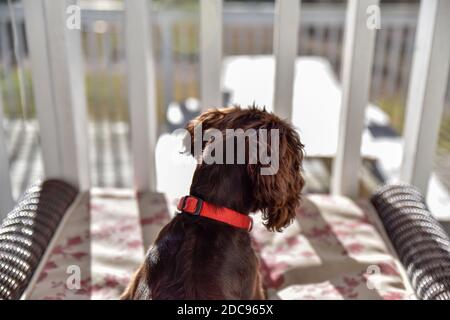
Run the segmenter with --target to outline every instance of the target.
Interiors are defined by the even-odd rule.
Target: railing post
[[[154,75],[154,62],[152,45],[151,18],[149,5],[150,1],[146,0],[125,0],[126,46],[126,51],[128,71],[128,94],[130,113],[132,148],[135,185],[138,191],[156,190],[156,181],[155,150],[157,138],[157,126],[156,93]]]
[[[172,51],[172,43],[173,39],[172,35],[173,29],[173,20],[170,15],[164,14],[160,15],[161,45],[162,45],[161,52],[162,75],[163,81],[163,88],[164,92],[163,97],[163,106],[164,112],[172,101],[173,103],[173,92],[174,70],[174,63]]]
[[[9,165],[7,149],[3,128],[3,120],[2,113],[0,113],[0,223],[5,216],[13,207],[14,203],[12,195],[12,187],[11,183]]]
[[[361,157],[360,153],[365,110],[368,102],[376,32],[375,28],[369,27],[367,11],[370,6],[378,5],[380,0],[349,0],[347,12],[342,72],[342,103],[337,152],[334,162],[331,188],[333,193],[354,197],[358,196],[359,190],[359,171],[361,164]]]
[[[450,23],[450,0],[427,0],[421,2],[418,27],[415,43],[415,50],[407,103],[407,111],[404,134],[405,140],[401,179],[418,187],[425,195],[427,192],[429,179],[432,169],[432,163],[435,151],[443,108],[449,72],[450,54],[450,43],[449,39]]]
[[[73,0],[58,1],[50,0],[24,0],[24,5],[26,21],[26,29],[32,67],[33,84],[42,145],[45,174],[47,178],[60,178],[76,186],[82,190],[86,190],[90,188],[87,134],[86,97],[85,93],[80,30],[68,28],[66,23],[69,15],[66,11],[70,5],[76,5],[77,1]]]
[[[277,0],[275,5],[274,28],[274,43],[273,47],[275,58],[275,71],[273,109],[280,117],[287,119],[291,119],[292,113],[293,95],[293,91],[295,72],[295,63],[297,55],[298,41],[298,34],[300,15],[300,0]]]
[[[201,77],[200,81],[201,89],[200,98],[201,108],[204,110],[210,107],[221,107],[223,103],[221,91],[221,77],[222,55],[222,4],[223,0],[200,0],[200,49]]]

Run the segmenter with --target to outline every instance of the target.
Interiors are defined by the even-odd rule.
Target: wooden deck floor
[[[128,125],[124,123],[101,122],[103,123],[91,123],[89,127],[90,133],[88,142],[90,146],[92,185],[96,187],[119,188],[132,188],[132,169]],[[24,126],[22,121],[8,121],[5,125],[10,157],[10,168],[13,187],[13,194],[16,199],[29,185],[42,178],[43,172],[42,158],[37,125],[33,121]],[[305,193],[329,193],[332,158],[314,158],[308,157],[304,163],[304,172],[306,180]],[[360,195],[365,198],[369,197],[375,188],[386,179],[379,171],[376,161],[369,159],[364,159],[361,174]],[[443,222],[444,227],[450,234],[450,222]]]
[[[96,187],[119,188],[132,188],[132,167],[128,125],[124,123],[105,122],[91,123],[89,127],[89,139],[91,166],[91,173],[92,185]],[[5,126],[10,158],[10,169],[13,188],[13,194],[16,198],[31,184],[43,176],[43,165],[37,125],[34,121],[24,125],[22,121],[8,121]],[[307,158],[304,164],[304,172],[306,179],[306,193],[328,193],[329,189],[332,160],[328,158]],[[382,180],[381,174],[379,173],[375,162],[370,160],[364,160],[361,176],[361,195],[365,197],[369,196],[373,190]]]

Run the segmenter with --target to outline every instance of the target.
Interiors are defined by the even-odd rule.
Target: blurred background
[[[124,44],[124,6],[121,0],[90,0],[79,2],[81,9],[82,34],[89,121],[89,137],[92,185],[99,187],[132,187],[132,180],[125,51]],[[39,142],[39,129],[35,120],[35,110],[22,1],[0,0],[0,110],[3,114],[3,126],[7,140],[14,197],[18,196],[27,186],[41,176],[43,172]],[[152,5],[153,33],[157,88],[158,128],[160,134],[172,131],[199,111],[200,68],[199,61],[199,0],[154,0]],[[377,35],[370,100],[389,120],[382,130],[383,138],[402,136],[406,99],[418,16],[419,0],[381,0],[382,28]],[[274,1],[225,1],[223,12],[223,58],[269,56],[273,55],[273,29]],[[298,57],[319,57],[322,64],[330,67],[330,77],[340,78],[341,57],[346,9],[346,1],[337,1],[304,0],[302,4],[298,40]],[[446,192],[450,192],[450,85],[441,126],[439,144],[434,160],[435,173]],[[309,188],[316,192],[328,192],[328,182],[324,181],[322,186],[310,179]],[[225,105],[233,101],[233,93],[224,85],[223,92]],[[254,74],[254,87],[258,88],[258,74]],[[331,161],[321,158],[329,169]],[[381,175],[372,168],[374,176]],[[249,69],[241,72],[255,72]]]

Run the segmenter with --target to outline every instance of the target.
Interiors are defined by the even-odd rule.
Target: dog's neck
[[[194,174],[190,190],[191,195],[202,199],[217,206],[229,208],[244,214],[247,214],[253,211],[253,203],[254,203],[251,186],[245,165],[237,165],[215,164],[210,165],[202,164],[197,167]]]

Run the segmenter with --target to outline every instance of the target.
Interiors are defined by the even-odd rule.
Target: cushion
[[[408,299],[415,298],[396,255],[388,241],[373,209],[367,201],[355,202],[343,197],[311,195],[304,198],[303,206],[297,210],[297,218],[283,233],[272,233],[265,230],[258,215],[254,216],[255,221],[252,233],[254,246],[261,258],[261,269],[270,299]],[[125,288],[133,273],[144,259],[144,252],[152,243],[160,230],[171,218],[171,213],[175,211],[176,199],[168,200],[162,194],[148,193],[135,196],[133,192],[124,190],[97,190],[83,196],[74,210],[69,212],[54,241],[24,297],[31,299],[117,299]]]
[[[282,233],[271,233],[266,231],[261,224],[256,221],[253,236],[260,255],[263,273],[270,297],[284,299],[415,299],[413,292],[407,280],[403,269],[393,249],[375,212],[369,203],[362,201],[355,202],[345,197],[322,195],[310,195],[304,199],[303,206],[297,210],[297,219]]]

